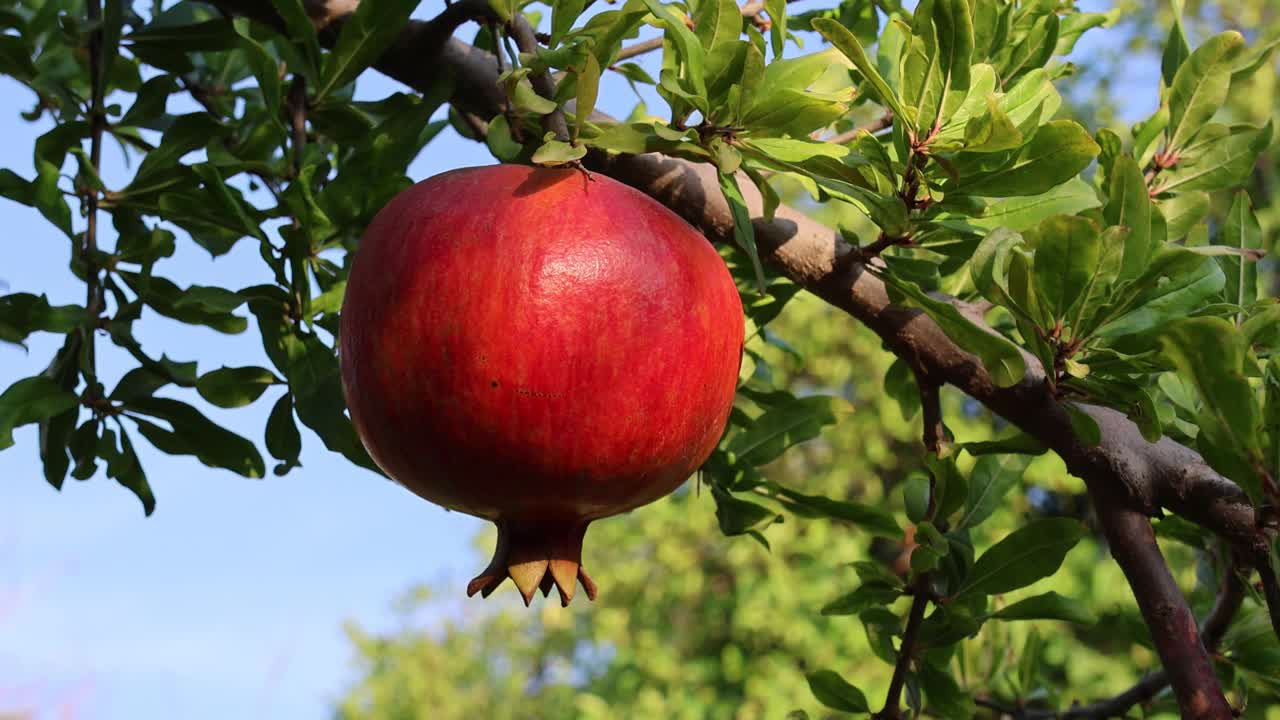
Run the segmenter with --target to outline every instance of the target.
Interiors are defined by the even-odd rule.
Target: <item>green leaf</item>
[[[586,0],[554,0],[552,6],[551,35],[549,47],[554,48],[558,46],[565,35],[572,29],[574,24],[582,13],[586,5]]]
[[[901,596],[901,590],[895,586],[873,582],[869,582],[825,605],[821,610],[822,616],[838,616],[857,615],[869,608],[889,605]]]
[[[29,83],[36,78],[37,70],[32,60],[34,50],[26,39],[15,35],[3,34],[0,38],[0,74],[8,75],[24,83]]]
[[[733,536],[745,534],[767,522],[769,524],[780,521],[781,517],[774,511],[755,503],[744,500],[713,485],[712,493],[716,503],[716,516],[722,533],[727,536]]]
[[[765,0],[765,9],[770,21],[770,37],[773,56],[775,60],[782,57],[787,33],[787,14],[786,10],[787,0]]]
[[[706,70],[706,57],[700,41],[678,16],[658,0],[643,0],[644,5],[662,25],[673,42],[680,59],[684,62],[687,69],[686,75],[691,83],[694,96],[706,100],[707,90],[705,82]]]
[[[1098,228],[1091,220],[1077,216],[1059,216],[1043,221],[1034,235],[1032,243],[1035,250],[1034,269],[1036,283],[1053,318],[1059,320],[1066,318],[1069,309],[1078,301],[1094,275],[1101,251]]]
[[[967,0],[933,0],[932,20],[936,29],[940,68],[945,77],[949,75],[949,91],[966,91],[970,84],[970,68],[975,44],[971,5]]]
[[[137,424],[139,431],[156,447],[166,453],[193,455],[207,466],[227,469],[246,477],[259,478],[265,473],[263,459],[252,442],[214,423],[193,407],[177,400],[155,397],[134,398],[124,406]],[[167,421],[172,429],[167,430],[131,413],[135,413]]]
[[[281,382],[271,371],[260,367],[224,367],[205,374],[198,379],[196,387],[199,393],[205,400],[219,407],[228,408],[242,407],[253,402],[271,385]]]
[[[741,461],[754,465],[762,465],[778,457],[789,447],[817,437],[824,426],[836,424],[840,418],[850,412],[847,401],[833,396],[815,395],[793,400],[772,408],[755,420],[749,428],[732,438],[727,449]]]
[[[984,455],[977,460],[968,481],[968,491],[963,513],[955,525],[957,530],[973,527],[988,519],[1012,488],[1020,483],[1031,458],[1025,455],[1001,454],[997,455]]]
[[[1196,387],[1203,405],[1197,419],[1201,434],[1220,452],[1236,454],[1244,468],[1260,467],[1262,462],[1259,432],[1261,417],[1256,394],[1250,383],[1246,369],[1248,351],[1243,336],[1231,323],[1216,317],[1184,318],[1166,325],[1159,337],[1164,356],[1173,364],[1180,376]],[[1234,472],[1231,478],[1241,485],[1257,503],[1262,501],[1261,484],[1253,471],[1242,476]]]
[[[1163,81],[1166,87],[1171,87],[1175,80],[1177,72],[1190,55],[1191,51],[1182,24],[1182,4],[1180,0],[1174,3],[1173,22],[1162,53],[1161,68]]]
[[[976,326],[953,305],[929,296],[913,283],[899,279],[889,280],[893,288],[906,295],[911,304],[925,311],[957,345],[979,357],[995,383],[998,387],[1010,387],[1021,381],[1025,373],[1025,363],[1021,351],[1011,341]]]
[[[78,406],[80,400],[75,393],[68,390],[51,378],[42,375],[19,380],[8,387],[0,396],[0,451],[13,445],[12,431],[15,427],[44,421],[67,412]]]
[[[734,237],[736,244],[745,251],[750,259],[755,273],[757,290],[762,295],[765,291],[766,281],[756,245],[753,227],[749,209],[738,185],[735,174],[718,173],[720,187],[731,210],[734,221]]]
[[[969,720],[974,717],[976,710],[974,702],[969,693],[960,687],[951,673],[925,661],[918,666],[917,679],[926,696],[926,706],[933,715],[951,720]]]
[[[1260,223],[1253,210],[1248,193],[1241,189],[1236,194],[1227,216],[1226,223],[1219,240],[1223,245],[1244,250],[1261,250],[1263,246],[1263,237]],[[1228,302],[1247,307],[1258,298],[1257,266],[1243,258],[1229,255],[1219,258],[1225,277],[1225,297]]]
[[[992,230],[1003,227],[1019,231],[1034,227],[1046,218],[1056,215],[1073,215],[1092,208],[1098,207],[1101,203],[1094,188],[1078,176],[1040,195],[1002,199],[989,205],[980,217],[967,220],[971,225]]]
[[[353,81],[363,70],[377,60],[396,38],[407,22],[410,14],[418,4],[420,0],[361,0],[354,13],[346,17],[332,52],[326,55],[323,72],[311,102],[320,104],[329,94]]]
[[[296,68],[314,82],[317,71],[321,66],[321,51],[315,28],[305,10],[302,0],[270,0],[271,5],[284,22],[287,38],[301,45],[306,63],[304,67]]]
[[[1139,277],[1146,268],[1151,255],[1155,250],[1151,231],[1152,219],[1152,205],[1142,170],[1132,156],[1126,154],[1118,157],[1109,175],[1110,192],[1104,212],[1104,217],[1109,225],[1127,227],[1130,231],[1126,237],[1119,279],[1124,280]]]
[[[816,157],[842,158],[849,154],[849,148],[831,143],[787,138],[750,138],[746,142],[754,149],[773,159],[790,163],[802,163]]]
[[[1234,61],[1244,46],[1244,37],[1236,31],[1228,31],[1212,37],[1194,51],[1178,69],[1170,88],[1168,103],[1170,111],[1169,147],[1175,150],[1182,149],[1209,121],[1226,102]]]
[[[1082,126],[1071,120],[1060,120],[1041,125],[1028,143],[1009,165],[997,170],[977,175],[960,183],[959,190],[969,195],[1002,197],[1036,195],[1046,192],[1078,175],[1100,153],[1100,148]]]
[[[556,166],[563,165],[577,161],[586,155],[587,147],[582,144],[575,145],[557,140],[548,140],[535,151],[531,159],[533,163],[546,166]]]
[[[1245,125],[1228,127],[1212,123],[1202,129],[1193,142],[1184,151],[1176,166],[1158,178],[1155,189],[1156,194],[1220,190],[1243,184],[1247,181],[1261,155],[1271,143],[1273,132],[1271,122],[1261,128]]]
[[[819,495],[807,495],[783,486],[771,483],[770,487],[777,493],[774,498],[783,504],[793,514],[811,518],[818,517],[839,520],[853,524],[873,534],[893,538],[900,538],[903,532],[892,514],[886,510],[868,505],[847,501],[843,501]]]
[[[957,595],[957,599],[978,593],[990,595],[1005,593],[1027,586],[1056,572],[1068,552],[1085,536],[1085,527],[1075,520],[1067,517],[1037,520],[1013,532],[978,557]]]
[[[991,614],[989,618],[1009,621],[1032,620],[1059,620],[1084,625],[1096,624],[1097,619],[1090,609],[1086,601],[1066,597],[1051,591],[1046,593],[1026,598],[1005,607]]]
[[[985,114],[973,117],[965,124],[963,152],[982,153],[990,153],[1014,149],[1022,146],[1024,139],[1022,134],[1009,118],[1000,108],[994,97],[987,97],[987,110]]]
[[[873,64],[858,39],[846,28],[835,20],[827,18],[820,18],[813,21],[813,28],[829,41],[851,61],[867,82],[871,84],[879,97],[899,118],[908,123],[914,122],[915,118],[914,114],[909,114],[902,101],[884,79]]]
[[[1207,193],[1202,191],[1179,194],[1171,198],[1161,198],[1156,206],[1157,212],[1153,212],[1153,233],[1165,241],[1172,242],[1184,239],[1195,227],[1199,226],[1210,210],[1210,199]],[[1161,236],[1160,229],[1162,224],[1164,229]],[[1153,237],[1153,245],[1157,241]]]
[[[298,465],[298,458],[301,451],[301,437],[294,419],[292,397],[291,393],[286,393],[276,402],[269,416],[265,430],[265,444],[272,457],[282,462],[273,471],[278,475],[282,475],[292,467]]]
[[[283,123],[281,119],[282,91],[279,61],[260,43],[250,35],[250,22],[244,18],[237,18],[234,23],[234,28],[239,37],[239,44],[258,84],[258,89],[262,95],[267,117],[279,128],[283,130]],[[174,84],[172,78],[167,78],[170,86]],[[159,108],[163,110],[163,103]]]
[[[848,683],[837,673],[831,670],[822,670],[805,676],[812,693],[823,705],[839,711],[854,713],[865,713],[868,709],[867,699],[859,689]]]
[[[154,512],[156,500],[127,433],[121,425],[119,429],[119,450],[115,446],[114,433],[105,432],[103,438],[107,443],[99,443],[99,454],[107,463],[107,474],[124,487],[133,492],[143,505],[144,514],[149,516]]]
[[[1167,245],[1161,247],[1152,257],[1143,274],[1133,281],[1111,309],[1107,311],[1096,334],[1100,337],[1109,338],[1145,332],[1162,326],[1169,322],[1186,316],[1203,305],[1206,300],[1219,294],[1226,281],[1220,266],[1212,259],[1178,246]]]
[[[587,53],[583,61],[582,66],[576,73],[576,102],[574,110],[575,120],[573,139],[575,143],[582,129],[586,124],[595,107],[597,100],[601,70],[599,63],[593,54]]]
[[[1067,403],[1063,405],[1067,410],[1070,424],[1074,435],[1087,447],[1095,447],[1101,443],[1101,431],[1095,419],[1073,403]]]

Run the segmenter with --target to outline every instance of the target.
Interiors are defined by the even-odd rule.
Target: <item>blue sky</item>
[[[438,508],[324,450],[317,437],[304,435],[304,466],[284,478],[250,480],[137,446],[159,501],[155,516],[145,519],[136,498],[104,476],[81,482],[70,479],[59,494],[42,479],[33,427],[16,432],[16,445],[0,456],[0,710],[33,710],[38,718],[73,717],[82,720],[169,718],[321,718],[355,673],[340,624],[350,618],[375,628],[392,623],[391,601],[413,584],[431,582],[450,598],[437,612],[476,613],[479,601],[464,603],[462,584],[485,563],[471,542],[483,522]],[[69,243],[33,210],[0,198],[0,279],[11,292],[47,293],[54,303],[82,303],[84,289],[68,271]],[[149,313],[134,327],[145,348],[181,360],[198,360],[202,372],[224,365],[267,364],[254,328],[236,337],[181,325]],[[239,287],[269,280],[252,242],[215,261],[185,238],[177,254],[156,269],[181,285],[196,283]],[[32,106],[32,94],[0,76],[0,165],[31,178],[33,141],[52,124],[22,122],[17,113]],[[411,165],[410,175],[418,180],[452,167],[491,163],[487,151],[448,130]],[[0,344],[0,388],[43,369],[60,341],[54,336],[32,337],[28,351]],[[227,412],[204,404],[193,393],[180,393],[216,420],[257,440],[276,393],[269,394],[249,408]],[[101,339],[100,373],[110,384],[133,364]],[[624,84],[613,82],[605,87],[601,108],[625,115],[632,97]],[[106,145],[103,176],[112,188],[129,176],[116,148]],[[359,81],[360,97],[381,97],[399,87],[371,72]],[[418,10],[419,17],[435,15],[442,3],[432,0]],[[191,110],[174,97],[170,111]],[[104,244],[114,241],[108,222]]]

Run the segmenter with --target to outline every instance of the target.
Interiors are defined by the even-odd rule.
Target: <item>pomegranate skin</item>
[[[500,535],[493,563],[467,589],[487,595],[510,575],[528,603],[535,589],[557,586],[566,605],[579,580],[593,597],[595,588],[580,567],[580,545],[588,522],[655,501],[681,485],[714,450],[731,410],[741,358],[744,324],[739,296],[724,263],[704,237],[660,203],[610,178],[577,170],[501,165],[450,171],[418,183],[393,199],[366,229],[350,275],[341,317],[340,350],[344,389],[355,428],[372,457],[396,481],[432,503],[495,521]]]

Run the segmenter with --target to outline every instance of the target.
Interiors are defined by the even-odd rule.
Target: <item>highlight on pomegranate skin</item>
[[[432,503],[494,521],[499,533],[493,560],[466,588],[486,597],[510,576],[528,605],[538,588],[548,595],[553,585],[567,606],[579,583],[592,600],[597,588],[580,564],[583,538],[590,522],[647,504],[675,490],[706,460],[722,434],[733,401],[744,339],[742,307],[734,284],[719,255],[701,234],[652,198],[609,178],[580,170],[501,165],[450,171],[420,182],[391,200],[366,230],[349,279],[341,318],[340,347],[344,390],[356,430],[376,463],[393,479]]]

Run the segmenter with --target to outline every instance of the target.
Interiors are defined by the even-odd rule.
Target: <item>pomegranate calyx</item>
[[[580,581],[589,599],[594,601],[597,593],[596,585],[581,566],[581,549],[587,522],[527,524],[497,521],[498,537],[494,555],[488,566],[467,585],[467,596],[472,596],[478,592],[486,598],[509,577],[513,580],[527,607],[539,589],[546,598],[553,586],[558,591],[562,606],[567,606],[573,598]]]

